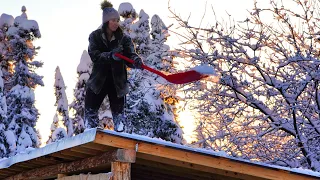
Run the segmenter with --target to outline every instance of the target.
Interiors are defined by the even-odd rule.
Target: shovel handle
[[[160,76],[166,79],[167,76],[161,72],[145,65],[143,64],[142,63],[142,68],[147,70]],[[117,53],[114,55],[132,64],[134,64],[135,61],[121,54]]]

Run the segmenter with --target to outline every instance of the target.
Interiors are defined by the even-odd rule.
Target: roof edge
[[[37,148],[28,152],[24,153],[20,153],[14,156],[10,157],[9,158],[0,160],[0,169],[8,168],[9,167],[17,163],[27,161],[33,159],[53,153],[70,148],[87,143],[92,142],[95,140],[97,130],[94,128],[92,128],[78,135],[62,139],[62,140],[47,145],[41,148]]]

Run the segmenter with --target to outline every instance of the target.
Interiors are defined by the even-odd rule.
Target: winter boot
[[[85,114],[84,112],[85,120],[84,118],[85,122],[85,125],[86,129],[97,128],[99,125],[98,112],[96,110],[92,109],[85,109]]]
[[[124,132],[125,130],[125,126],[126,118],[124,114],[117,114],[119,115],[114,115],[113,118],[114,127],[114,131],[119,132]]]

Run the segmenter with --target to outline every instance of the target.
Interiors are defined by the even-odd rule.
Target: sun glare
[[[188,143],[192,143],[190,142],[196,141],[196,136],[195,132],[196,124],[195,117],[194,119],[195,113],[187,106],[185,106],[185,102],[184,101],[180,101],[178,104],[179,109],[177,113],[178,115],[177,119],[183,131],[183,134],[184,138],[187,142]]]

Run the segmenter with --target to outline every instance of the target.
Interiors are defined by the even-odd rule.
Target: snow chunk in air
[[[197,71],[199,73],[206,75],[216,75],[216,74],[215,70],[211,67],[207,65],[199,65],[201,66],[197,66],[191,69]]]

